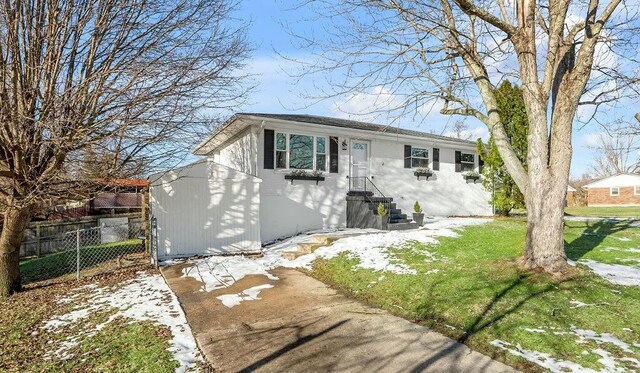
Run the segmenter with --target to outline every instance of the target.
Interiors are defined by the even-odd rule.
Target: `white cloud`
[[[488,128],[485,126],[480,126],[471,129],[463,130],[458,133],[451,131],[445,132],[443,136],[457,137],[474,141],[480,137],[484,142],[488,141],[490,136]]]

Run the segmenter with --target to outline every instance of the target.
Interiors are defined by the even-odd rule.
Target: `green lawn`
[[[589,217],[608,217],[631,218],[640,218],[640,206],[631,206],[609,207],[596,207],[577,206],[573,207],[566,207],[565,210],[566,215]]]
[[[524,245],[525,223],[520,219],[500,219],[485,225],[467,227],[458,238],[440,238],[438,245],[413,244],[405,247],[390,249],[394,256],[416,270],[416,275],[382,273],[355,267],[357,259],[350,259],[346,254],[330,260],[319,260],[314,265],[311,275],[359,299],[434,329],[464,343],[475,349],[525,371],[540,371],[539,366],[491,344],[497,340],[508,342],[511,349],[520,344],[522,349],[550,354],[554,359],[570,361],[598,371],[604,367],[600,361],[605,353],[616,358],[620,367],[634,368],[633,363],[619,358],[640,359],[640,287],[614,285],[595,275],[581,265],[565,278],[557,280],[546,274],[522,271],[516,263]],[[626,249],[640,248],[640,229],[631,227],[626,223],[598,222],[568,222],[566,227],[567,255],[574,260],[587,259],[614,264],[634,264],[640,269],[640,252]],[[626,343],[625,348],[597,340],[608,333]],[[578,337],[582,330],[596,331],[596,339]],[[439,260],[429,262],[427,252],[435,255]]]
[[[119,318],[109,323],[103,328],[96,328],[114,314],[115,310],[100,310],[77,326],[63,328],[55,332],[49,332],[42,329],[43,323],[54,315],[60,315],[70,311],[83,302],[82,295],[67,303],[61,303],[56,300],[66,297],[72,288],[74,294],[82,294],[82,286],[90,284],[101,286],[117,287],[124,281],[135,278],[140,270],[154,271],[148,266],[117,271],[78,283],[73,281],[42,286],[35,284],[29,286],[28,291],[16,294],[6,299],[0,299],[0,371],[27,372],[173,372],[178,365],[169,349],[170,332],[166,327],[155,325],[151,322],[142,322]],[[80,343],[73,349],[75,357],[67,360],[57,357],[55,353],[62,341],[72,337],[80,338]],[[86,334],[86,330],[95,331],[95,334]]]

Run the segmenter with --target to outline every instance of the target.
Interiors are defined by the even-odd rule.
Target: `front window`
[[[610,190],[610,195],[613,196],[619,196],[619,187],[611,187]]]
[[[423,167],[428,168],[429,164],[428,149],[416,147],[411,147],[411,167],[416,168]]]
[[[637,196],[640,195],[640,186],[635,186],[634,190],[634,194]]]
[[[474,154],[468,153],[462,153],[461,156],[461,170],[464,172],[469,171],[473,171],[475,168],[475,158]]]
[[[308,135],[292,134],[276,133],[275,146],[276,158],[275,156],[276,168],[281,169],[292,169],[311,170],[326,171],[326,137],[316,137]]]
[[[276,168],[283,169],[287,168],[287,139],[285,134],[281,133],[276,133],[276,147],[275,145],[276,152],[275,163],[276,161]]]

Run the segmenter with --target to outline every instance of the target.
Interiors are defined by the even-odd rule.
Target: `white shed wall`
[[[150,198],[152,215],[157,219],[158,233],[158,255],[160,259],[185,256],[259,251],[261,247],[260,232],[260,179],[250,175],[216,163],[209,159],[159,175],[155,175],[150,178]]]
[[[253,132],[254,128],[249,127],[235,136],[219,150],[215,152],[213,160],[217,163],[250,175],[257,175],[257,156],[256,152],[257,146],[257,134]]]

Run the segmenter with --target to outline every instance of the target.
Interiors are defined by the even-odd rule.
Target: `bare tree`
[[[335,22],[327,36],[292,31],[315,57],[304,59],[301,76],[332,71],[330,96],[363,91],[380,86],[397,96],[397,114],[411,115],[429,108],[439,108],[441,113],[474,117],[486,125],[493,137],[509,172],[525,196],[528,219],[526,242],[522,264],[526,268],[542,268],[554,274],[567,268],[563,236],[563,210],[572,152],[572,125],[580,104],[592,110],[626,95],[639,80],[633,73],[637,40],[637,5],[616,0],[603,1],[471,0],[347,0],[343,1],[307,0],[305,6],[318,6],[319,12]],[[523,167],[510,144],[499,115],[494,89],[505,76],[522,86],[529,123],[527,169]],[[341,72],[344,79],[336,80],[336,71]],[[619,63],[626,57],[630,64]]]
[[[112,154],[102,164],[104,176],[119,175],[134,161],[144,160],[145,167],[158,167],[187,146],[207,127],[215,110],[226,108],[242,98],[246,88],[237,72],[248,52],[244,26],[229,17],[235,5],[231,0],[86,0],[3,1],[0,8],[0,107],[0,203],[4,216],[0,238],[0,295],[5,296],[20,289],[19,264],[19,249],[24,230],[36,210],[52,199],[74,196],[85,192],[93,181],[79,179],[77,167],[90,149],[103,149],[102,154]]]
[[[590,146],[597,154],[591,167],[594,176],[601,178],[621,173],[625,173],[640,172],[640,157],[637,150],[640,149],[640,141],[635,135],[617,132],[612,133],[601,133],[597,135],[596,144]]]
[[[476,140],[472,139],[473,135],[469,130],[469,125],[463,120],[457,120],[453,123],[451,132],[446,132],[445,128],[445,134],[449,134],[452,138],[453,137],[464,140]]]

